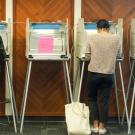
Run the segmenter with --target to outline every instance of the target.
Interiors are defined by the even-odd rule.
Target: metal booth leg
[[[23,96],[23,102],[21,107],[22,111],[21,113],[22,113],[21,119],[20,132],[21,134],[23,130],[24,118],[24,116],[26,108],[26,106],[28,91],[29,84],[31,69],[32,65],[32,61],[30,59],[28,62],[27,71],[25,83],[24,96],[23,94],[24,98]]]
[[[77,100],[78,102],[80,99],[81,89],[83,76],[84,71],[85,61],[82,61],[82,63],[81,76],[79,86],[79,88]]]
[[[69,74],[68,65],[67,61],[64,61],[64,64],[66,68],[66,74],[69,88],[69,91],[71,102],[73,102],[73,94],[72,93],[70,80]]]
[[[63,65],[64,73],[64,77],[66,90],[67,102],[68,104],[70,102],[68,89],[68,84],[66,74],[66,65],[65,65],[63,60]]]
[[[30,85],[26,83],[30,83],[26,80],[28,79],[29,80],[28,76],[29,77],[30,77],[30,73],[28,73],[32,71],[31,70],[32,62],[31,64],[29,60],[28,62],[26,74],[25,83],[24,87],[23,96],[21,107],[20,117],[19,120],[21,121],[24,107],[24,102],[26,94],[27,88],[25,87],[29,87],[26,85]],[[29,70],[29,68],[30,68],[30,69]]]
[[[15,133],[17,133],[16,119],[15,117],[14,104],[13,98],[13,94],[12,90],[13,92],[12,88],[12,84],[10,76],[9,66],[8,65],[8,61],[4,62],[6,63],[6,69],[7,73],[6,73],[8,81],[9,91],[11,103],[11,107],[13,115],[14,129]]]
[[[121,82],[123,95],[124,104],[125,108],[127,121],[127,125],[129,125],[129,121],[128,114],[127,106],[125,94],[124,82],[122,72],[121,62],[119,61],[118,61],[120,73]]]
[[[128,85],[126,96],[126,103],[128,100],[129,92],[131,84],[133,71],[135,66],[135,60],[133,60],[131,68],[129,80]],[[125,111],[125,107],[124,109],[122,119],[122,125],[124,123]]]
[[[9,61],[6,61],[7,63],[9,74],[10,79],[11,83],[11,87],[13,100],[14,109],[17,122],[18,122],[18,115],[17,110],[15,97],[13,85],[11,79],[12,81],[11,76],[11,72],[9,64]]]
[[[129,120],[128,133],[129,135],[131,132],[131,125],[132,119],[133,109],[135,97],[135,82],[134,80],[134,85],[132,97],[131,106]]]
[[[117,109],[118,117],[118,122],[120,125],[120,114],[119,105],[118,92],[117,85],[116,74],[114,74],[114,80],[115,86],[115,90],[116,102]]]

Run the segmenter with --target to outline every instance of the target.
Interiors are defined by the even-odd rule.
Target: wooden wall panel
[[[25,24],[26,18],[30,18],[31,21],[55,21],[60,20],[65,21],[68,17],[70,26],[72,26],[73,22],[73,1],[71,0],[57,0],[59,1],[53,0],[37,0],[39,1],[33,0],[15,0],[14,11],[14,19],[16,22],[14,26],[14,84],[16,93],[17,103],[18,108],[20,111],[20,108],[22,97],[24,86],[24,85],[26,70],[27,61],[25,57]],[[39,115],[50,116],[54,115],[56,116],[63,115],[64,113],[64,105],[66,102],[66,95],[64,83],[64,78],[62,64],[61,62],[43,61],[41,62],[33,62],[31,77],[28,96],[27,109],[26,108],[27,115]]]
[[[96,20],[101,18],[110,19],[111,19],[112,15],[112,0],[82,0],[82,16],[85,20],[86,21],[91,21]]]
[[[5,87],[5,73],[4,75],[5,70],[4,69],[5,67],[3,62],[0,62],[0,115],[4,115],[5,105],[3,102],[5,99],[4,100],[5,94],[5,89],[4,91]],[[5,0],[0,0],[0,21],[5,19]]]
[[[3,20],[5,16],[5,0],[0,0],[0,20]]]
[[[124,44],[123,42],[124,50],[124,54],[123,69],[124,81],[126,90],[127,89],[129,74],[130,73],[129,66],[129,60],[128,56],[129,52],[129,27],[131,18],[135,17],[135,0],[82,0],[82,17],[85,18],[85,21],[91,21],[103,18],[110,20],[114,20],[115,21],[119,18],[123,18],[124,20]],[[114,91],[114,87],[112,93],[110,100],[110,104],[109,115],[112,116],[117,116],[116,103]],[[118,67],[116,67],[117,75],[118,91],[120,103],[120,109],[122,115],[123,107],[123,100],[119,74]],[[84,83],[82,94],[82,100],[88,101],[86,99],[86,83]],[[87,76],[87,67],[85,71],[85,76]],[[86,82],[86,79],[83,81]],[[130,104],[130,101],[127,103]]]

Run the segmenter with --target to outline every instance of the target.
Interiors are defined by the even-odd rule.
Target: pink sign
[[[53,51],[53,44],[54,40],[52,36],[40,36],[38,39],[38,52],[41,53],[52,53]]]

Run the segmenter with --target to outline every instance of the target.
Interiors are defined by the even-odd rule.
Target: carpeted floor
[[[60,120],[61,121],[28,121],[26,122],[25,120],[24,126],[23,135],[67,135],[66,125],[65,122]],[[127,126],[125,123],[123,126],[118,124],[117,122],[109,122],[107,126],[108,133],[106,134],[109,135],[127,135]],[[2,119],[2,122],[0,124],[0,135],[22,135],[19,133],[15,134],[14,131],[13,125],[11,121],[10,125],[8,121],[3,121]],[[135,125],[133,124],[132,123],[131,134],[129,135],[135,135]],[[18,125],[18,132],[19,130],[19,123]],[[93,134],[91,135],[95,135],[97,134]]]

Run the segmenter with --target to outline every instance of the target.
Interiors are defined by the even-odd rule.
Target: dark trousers
[[[90,115],[91,121],[96,120],[100,121],[98,122],[106,123],[108,116],[108,103],[111,90],[114,80],[114,75],[112,74],[105,74],[92,72],[88,72],[88,98],[90,111]]]

